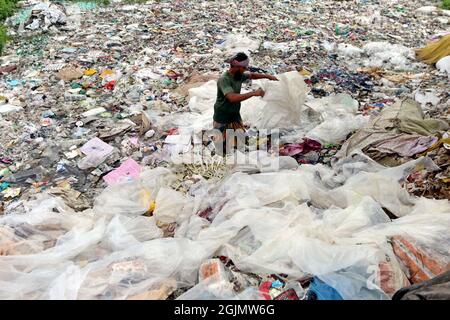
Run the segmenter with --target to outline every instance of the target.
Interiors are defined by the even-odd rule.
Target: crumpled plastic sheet
[[[287,128],[290,127],[300,127],[304,119],[304,112],[305,108],[304,104],[307,91],[308,90],[302,76],[297,71],[293,71],[276,76],[280,81],[275,81],[263,80],[260,84],[265,93],[262,99],[263,106],[255,113],[255,120],[251,123],[256,127],[262,129]]]
[[[392,135],[392,137],[387,137],[386,140],[376,143],[371,146],[369,150],[375,150],[382,153],[391,154],[397,154],[404,157],[410,157],[418,153],[423,152],[427,150],[438,141],[438,138],[431,136],[412,135],[406,134],[400,134],[396,135]]]
[[[39,20],[35,19],[30,23],[25,28],[34,30],[39,28],[43,28],[45,29],[54,24],[64,24],[67,22],[67,18],[65,14],[55,5],[50,4],[41,2],[32,7],[32,12],[37,11],[40,19],[43,17],[43,25],[40,24]]]
[[[450,81],[450,56],[446,56],[446,57],[440,59],[436,64],[436,68],[441,72],[446,72]]]
[[[35,239],[34,244],[41,242],[44,246],[49,241],[56,241],[51,248],[41,248],[40,252],[32,251],[25,247],[22,252],[12,251],[10,255],[2,256],[0,260],[1,281],[2,288],[0,294],[1,299],[123,299],[153,288],[158,288],[162,282],[167,281],[177,269],[181,278],[177,278],[179,284],[195,284],[195,270],[188,271],[193,265],[197,266],[205,259],[212,255],[215,248],[213,243],[196,242],[195,244],[186,239],[162,238],[162,232],[156,225],[155,218],[142,216],[133,210],[124,214],[108,212],[103,206],[78,214],[65,207],[60,199],[47,197],[43,197],[30,204],[31,209],[24,215],[11,214],[1,219],[0,223],[2,227],[13,228],[21,238],[20,242],[26,242],[31,237]],[[188,261],[192,259],[197,260],[193,264]],[[103,196],[111,194],[109,189]],[[170,251],[172,258],[166,256]]]
[[[387,42],[369,42],[359,48],[350,44],[342,43],[338,44],[325,41],[322,44],[325,50],[332,52],[333,51],[337,52],[342,58],[349,59],[349,63],[353,63],[352,59],[359,58],[363,58],[361,64],[366,67],[381,67],[396,70],[409,70],[413,68],[415,64],[413,62],[415,58],[414,51],[410,48],[398,44],[394,44]]]
[[[243,34],[229,34],[221,44],[219,44],[219,48],[224,51],[225,54],[230,56],[229,58],[234,54],[240,52],[244,52],[248,55],[250,55],[251,51],[257,50],[260,46],[260,42],[252,39]]]
[[[203,291],[204,282],[196,286],[199,267],[204,260],[216,255],[224,255],[232,259],[239,270],[260,274],[285,273],[293,279],[311,274],[336,285],[336,289],[345,299],[386,299],[390,296],[381,290],[382,284],[377,276],[381,265],[388,264],[395,274],[395,289],[400,289],[403,279],[395,258],[386,260],[386,256],[393,257],[387,238],[393,235],[409,235],[434,247],[447,245],[439,242],[450,226],[450,206],[449,202],[410,196],[399,184],[416,166],[433,167],[433,162],[428,158],[422,158],[394,168],[385,168],[364,158],[364,154],[354,154],[351,159],[334,164],[332,168],[321,165],[303,165],[294,170],[285,170],[251,175],[240,172],[234,173],[220,183],[202,181],[184,196],[169,188],[174,176],[168,169],[160,168],[144,170],[139,181],[123,183],[109,187],[98,197],[93,208],[77,214],[63,204],[61,199],[43,195],[34,202],[24,203],[23,208],[0,219],[0,243],[2,250],[0,261],[0,299],[123,299],[161,287],[164,283],[175,280],[178,288],[195,287],[179,298],[238,298],[242,296],[227,289],[227,284],[216,284]],[[163,238],[159,224],[176,221],[175,238]],[[143,216],[149,204],[156,199],[156,209],[153,217]],[[400,218],[391,221],[381,208],[386,208]],[[255,288],[248,288],[243,296],[257,298]],[[200,217],[196,214],[208,208],[213,208],[208,216]]]
[[[337,50],[340,55],[343,55],[349,57],[349,58],[354,57],[359,57],[363,51],[363,50],[357,47],[350,44],[347,44],[341,43],[337,46]]]
[[[410,48],[400,45],[396,44],[392,44],[388,42],[369,42],[362,47],[362,49],[369,58],[364,60],[363,64],[367,67],[378,67],[391,68],[395,70],[409,70],[412,66],[412,62],[414,59],[414,51]]]
[[[215,215],[210,228],[204,230],[198,237],[203,237],[216,227],[222,231],[216,234],[223,234],[233,228],[239,231],[236,237],[225,246],[220,253],[231,258],[240,270],[252,270],[252,272],[270,273],[276,271],[299,277],[304,272],[319,275],[328,280],[336,272],[346,274],[350,272],[352,276],[345,276],[340,289],[347,299],[364,298],[378,299],[387,298],[382,292],[366,287],[367,274],[382,260],[385,253],[393,257],[390,247],[380,248],[385,240],[377,239],[377,246],[371,246],[372,238],[363,244],[350,236],[373,226],[383,230],[392,223],[381,208],[376,192],[358,195],[352,192],[352,182],[336,189],[332,197],[334,203],[328,201],[330,192],[320,192],[320,184],[310,182],[318,180],[306,175],[308,169],[326,171],[325,167],[304,165],[295,172],[288,172],[253,175],[234,174],[226,184],[230,189],[220,196],[222,209]],[[384,188],[397,182],[411,166],[428,161],[422,159],[395,170],[384,169],[379,172],[373,172],[373,179],[379,179]],[[411,204],[408,209],[411,214],[421,214],[428,204],[434,204],[434,208],[427,211],[448,214],[450,208],[446,202],[423,199],[417,201],[409,196]],[[344,209],[334,207],[340,197],[350,192],[355,197],[351,200],[356,206],[351,205]],[[382,204],[398,214],[404,208],[391,198]],[[330,208],[317,215],[304,202],[308,200],[316,205]],[[357,176],[364,180],[370,172],[360,172]],[[397,287],[403,286],[404,277],[398,276]],[[404,230],[392,228],[390,233],[402,233]],[[409,232],[413,233],[412,229],[420,228],[420,224],[410,226]],[[445,228],[437,226],[436,230],[441,235]],[[384,177],[392,177],[392,181],[382,181]],[[265,190],[264,185],[271,186],[271,191]],[[236,208],[243,206],[248,208],[243,211]],[[374,201],[372,196],[376,196],[378,203]],[[243,186],[251,186],[251,191]],[[264,220],[264,230],[260,229]],[[432,210],[439,206],[441,210]],[[300,269],[292,268],[293,264]],[[296,206],[296,202],[304,203]],[[412,210],[416,205],[418,210]]]
[[[289,42],[275,43],[277,42],[264,41],[263,44],[263,48],[265,49],[277,51],[286,52],[289,50]],[[295,45],[295,42],[294,43]]]
[[[347,157],[353,150],[362,150],[372,144],[379,143],[396,137],[399,133],[408,134],[417,134],[425,136],[431,136],[441,131],[448,129],[448,125],[444,120],[429,118],[425,118],[421,107],[412,99],[398,100],[394,105],[385,107],[378,116],[372,118],[366,126],[361,128],[345,141],[341,148],[336,155],[337,158]]]
[[[350,97],[348,94],[339,94],[317,99],[313,99],[306,102],[306,105],[310,107],[316,112],[321,114],[323,121],[307,133],[306,137],[320,141],[322,143],[339,143],[343,141],[349,133],[361,128],[368,124],[369,118],[368,116],[357,115],[358,107],[358,102]]]
[[[417,91],[414,97],[416,101],[420,103],[422,107],[425,107],[427,103],[429,103],[434,106],[435,106],[440,102],[441,98],[437,96],[435,92],[425,92],[423,93],[419,91]]]

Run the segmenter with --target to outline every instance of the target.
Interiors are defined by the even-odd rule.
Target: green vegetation
[[[15,9],[16,9],[16,4],[17,0],[0,0],[0,21],[2,21],[2,23],[5,19],[13,14]]]
[[[8,39],[7,32],[6,28],[2,25],[0,25],[0,54],[2,53],[5,45]]]
[[[443,0],[442,3],[442,8],[445,9],[450,10],[450,0]]]
[[[16,4],[18,0],[0,0],[0,54],[2,54],[6,43],[8,39],[6,27],[3,24],[6,18],[7,18],[13,14],[16,8]]]

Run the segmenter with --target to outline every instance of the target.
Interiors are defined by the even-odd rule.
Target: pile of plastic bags
[[[179,2],[175,11],[166,3],[153,2],[145,5],[126,5],[84,14],[100,22],[95,35],[83,24],[75,34],[60,35],[61,47],[51,48],[41,69],[8,76],[3,86],[9,90],[0,109],[4,115],[43,108],[38,116],[38,128],[28,124],[16,132],[16,118],[1,122],[9,144],[24,155],[13,174],[2,168],[9,181],[1,181],[2,195],[9,200],[0,219],[0,299],[283,299],[391,299],[399,289],[429,280],[447,270],[450,263],[450,202],[409,194],[406,187],[425,170],[448,184],[447,176],[436,174],[444,166],[422,152],[447,148],[441,133],[449,128],[447,122],[426,117],[417,102],[386,93],[401,91],[396,85],[410,80],[412,89],[426,76],[407,74],[425,67],[414,60],[412,49],[356,27],[335,25],[305,30],[288,21],[277,34],[266,23],[251,38],[241,33],[230,33],[226,20],[218,22],[206,9],[221,15],[222,9],[213,2],[192,3],[189,11]],[[308,84],[315,84],[307,70],[278,73],[278,81],[259,80],[244,84],[243,93],[261,86],[266,95],[243,101],[241,113],[251,132],[278,130],[281,153],[265,150],[238,151],[224,159],[203,152],[208,147],[201,134],[212,127],[213,106],[217,95],[217,79],[223,58],[242,50],[252,55],[261,49],[258,61],[263,66],[278,62],[271,70],[286,69],[309,55],[308,63],[315,63],[317,80],[329,70],[331,76],[323,76],[328,84],[321,97],[312,96]],[[30,18],[21,24],[32,31],[66,23],[66,19],[81,20],[81,9],[68,16],[54,4],[41,3],[32,9]],[[370,103],[395,99],[394,105],[381,104],[383,109],[373,118],[361,112],[362,99],[370,90]],[[358,12],[357,25],[381,24],[388,17],[367,7],[368,13]],[[94,199],[89,209],[77,212],[71,202],[81,195],[74,185]],[[39,156],[42,166],[50,166],[62,175],[53,175],[54,185],[34,167]],[[323,148],[338,152],[327,165],[318,160]],[[51,100],[52,92],[40,92],[37,80],[54,85],[56,98]],[[178,100],[175,91],[184,85],[190,101]],[[290,2],[273,2],[278,12],[290,11]],[[314,14],[310,4],[303,14],[322,21],[324,13]],[[439,70],[449,72],[447,56],[436,63]],[[103,178],[107,187],[98,195],[92,188]],[[191,76],[192,69],[214,71],[214,75]],[[342,60],[338,68],[330,69],[321,61]],[[194,17],[212,21],[213,26],[197,26]],[[32,191],[24,198],[16,198],[21,192],[20,182]],[[153,160],[166,161],[167,167],[146,167]],[[19,96],[25,82],[29,78],[27,100]],[[415,98],[427,106],[429,97],[418,92]],[[324,30],[336,35],[336,43],[322,42],[322,38],[332,39]],[[99,20],[114,16],[128,24]],[[13,161],[2,156],[1,163],[12,167]],[[434,107],[442,99],[430,94]],[[11,137],[21,132],[21,145]],[[74,61],[89,68],[83,69],[70,65]],[[371,74],[385,76],[374,83]],[[348,64],[354,72],[346,72],[341,66]],[[260,21],[245,18],[257,27]],[[36,50],[48,46],[43,40]]]
[[[411,197],[399,184],[412,168],[420,166],[434,167],[428,158],[422,158],[394,168],[384,168],[360,154],[355,154],[331,168],[321,165],[304,165],[295,170],[256,174],[234,173],[218,184],[202,179],[185,194],[169,187],[176,177],[170,170],[161,168],[145,170],[137,181],[126,182],[109,187],[96,199],[94,207],[81,213],[76,213],[64,205],[61,199],[43,195],[34,202],[26,203],[16,213],[1,218],[0,299],[125,299],[144,294],[154,294],[192,287],[183,297],[200,298],[206,293],[197,286],[205,287],[217,298],[244,297],[261,298],[257,287],[247,286],[245,292],[235,292],[224,277],[198,283],[199,269],[204,261],[215,256],[225,256],[231,259],[240,271],[258,274],[286,274],[293,280],[313,274],[335,288],[344,299],[386,299],[408,283],[408,278],[395,256],[389,241],[394,236],[411,237],[436,249],[446,250],[449,244],[450,208],[448,201]],[[173,226],[173,237],[163,237],[167,226]],[[399,218],[391,221],[383,207]],[[209,214],[199,216],[209,208]]]

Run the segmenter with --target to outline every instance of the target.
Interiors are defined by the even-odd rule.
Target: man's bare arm
[[[249,77],[251,78],[249,79],[270,79],[268,80],[278,81],[278,80],[275,76],[267,74],[255,73],[250,73]]]
[[[248,99],[255,96],[259,96],[263,97],[264,96],[264,92],[262,89],[258,89],[258,90],[251,92],[249,92],[244,94],[240,94],[232,92],[229,93],[225,96],[227,100],[231,103],[237,103]]]

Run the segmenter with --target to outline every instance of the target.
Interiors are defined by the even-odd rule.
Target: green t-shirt
[[[214,106],[214,115],[213,120],[219,123],[226,124],[233,122],[241,122],[240,110],[241,106],[241,102],[235,103],[231,103],[226,99],[225,95],[231,92],[240,93],[241,88],[243,82],[249,79],[249,75],[245,72],[240,80],[234,79],[232,75],[227,71],[218,79],[217,84],[217,97],[216,102]]]

